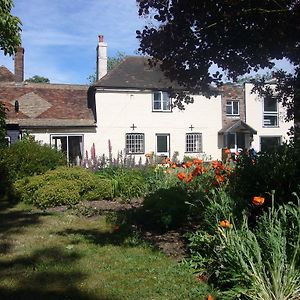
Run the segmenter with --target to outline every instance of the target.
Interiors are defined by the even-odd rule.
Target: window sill
[[[157,113],[155,112],[160,113],[172,113],[172,110],[152,110],[152,112],[154,112]]]

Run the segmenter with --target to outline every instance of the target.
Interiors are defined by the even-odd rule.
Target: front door
[[[230,149],[232,153],[234,153],[239,150],[244,149],[246,148],[245,137],[245,133],[239,132],[235,133],[229,133],[227,136],[227,148],[229,148]]]
[[[157,156],[161,156],[170,157],[170,134],[156,134],[156,152]]]

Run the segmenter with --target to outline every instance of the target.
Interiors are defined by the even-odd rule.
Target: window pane
[[[233,113],[234,115],[238,115],[239,113],[239,102],[235,101],[233,103]]]
[[[144,134],[140,133],[136,133],[138,134],[126,134],[126,143],[125,147],[126,149],[126,153],[131,154],[139,154],[144,153]]]
[[[198,153],[202,152],[202,137],[201,133],[190,133],[186,134],[186,152],[193,153]]]
[[[231,102],[227,102],[226,109],[226,113],[227,115],[231,115],[232,113],[232,103]]]
[[[277,99],[275,98],[267,98],[269,99],[264,99],[264,111],[267,112],[277,112]]]
[[[70,136],[68,137],[69,157],[69,162],[75,164],[75,165],[79,165],[80,161],[82,158],[82,136]]]
[[[264,115],[264,126],[278,126],[278,116],[276,115]]]
[[[235,148],[235,134],[228,134],[227,139],[227,147],[230,148]]]
[[[157,138],[157,152],[168,152],[168,146],[167,139],[168,141],[168,136],[164,135],[158,135]]]
[[[159,92],[154,92],[154,101],[159,101],[160,103],[161,99],[161,93]]]
[[[153,109],[156,110],[161,110],[161,102],[159,101],[155,101],[154,99],[154,104]]]
[[[261,137],[261,151],[268,151],[280,145],[280,137]]]
[[[163,95],[163,110],[170,110],[170,99],[168,93],[164,92]]]

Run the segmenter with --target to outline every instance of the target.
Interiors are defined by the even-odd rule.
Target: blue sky
[[[136,54],[139,46],[135,31],[142,28],[146,21],[138,16],[138,9],[134,0],[22,0],[14,0],[15,6],[12,13],[20,18],[22,22],[22,43],[25,50],[25,79],[37,75],[49,78],[52,83],[88,83],[87,77],[95,72],[96,60],[96,48],[99,34],[103,34],[105,40],[108,44],[108,56],[115,56],[118,51],[131,55]],[[13,72],[13,62],[11,57],[5,57],[1,51],[0,56],[0,65],[5,65]]]

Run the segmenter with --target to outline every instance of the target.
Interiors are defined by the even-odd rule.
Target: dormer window
[[[171,110],[171,100],[168,93],[166,92],[165,92],[158,91],[153,93],[153,103],[152,107],[153,111],[165,111],[170,112]]]

